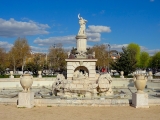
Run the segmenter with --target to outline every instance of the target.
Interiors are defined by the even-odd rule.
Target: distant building
[[[113,60],[114,61],[119,58],[120,58],[119,52],[115,50],[111,50],[110,52],[110,56]]]

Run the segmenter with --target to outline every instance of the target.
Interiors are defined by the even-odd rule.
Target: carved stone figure
[[[76,80],[83,80],[88,79],[88,73],[85,71],[84,75],[82,71],[80,73],[77,69],[73,74],[73,78],[71,79]]]
[[[93,52],[92,55],[95,59],[95,52]]]
[[[113,92],[111,87],[112,77],[110,75],[110,74],[107,73],[105,74],[100,75],[99,80],[98,78],[99,92],[105,92],[105,94],[108,94],[106,95],[114,93]]]
[[[79,51],[77,55],[76,53],[76,58],[86,58],[86,52],[83,51]]]
[[[70,56],[70,52],[68,52],[68,59]]]
[[[77,69],[73,74],[73,78],[77,78],[79,73],[79,71]]]
[[[79,13],[78,15],[80,27],[78,34],[79,35],[85,35],[86,24],[87,20],[86,20],[79,16],[81,15]]]
[[[58,74],[56,80],[52,85],[52,93],[57,96],[57,90],[59,90],[64,87],[63,81],[64,83],[65,78],[63,74]]]

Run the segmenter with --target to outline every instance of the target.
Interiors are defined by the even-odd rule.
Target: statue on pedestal
[[[81,15],[79,13],[78,15],[80,27],[78,34],[79,35],[85,35],[86,24],[87,20],[86,20],[79,16]]]

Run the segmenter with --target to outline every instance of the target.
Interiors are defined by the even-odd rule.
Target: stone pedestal
[[[124,78],[124,76],[120,76],[120,78]]]
[[[132,93],[132,106],[136,108],[149,108],[148,103],[148,94],[146,93]]]
[[[14,78],[14,76],[12,75],[10,75],[9,78]]]
[[[34,107],[34,92],[25,92],[27,93],[23,92],[20,92],[18,95],[18,103],[17,107],[23,107],[30,108]]]
[[[148,80],[152,80],[153,78],[153,76],[148,76]]]
[[[95,71],[96,65],[96,63],[97,59],[65,59],[67,63],[67,78],[68,80],[72,80],[73,74],[75,71],[75,70],[79,68],[79,69],[83,69],[88,71],[89,79],[95,79],[96,75],[96,69]]]
[[[87,36],[85,35],[78,35],[76,36],[77,42],[76,40],[77,46],[77,50],[78,52],[82,51],[86,52],[87,50],[86,51],[87,43]]]
[[[38,75],[38,78],[42,78],[42,75]]]

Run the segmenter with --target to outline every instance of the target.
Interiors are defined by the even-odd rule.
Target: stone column
[[[76,36],[77,42],[76,40],[77,46],[77,52],[83,51],[84,52],[88,51],[86,50],[87,44],[87,36],[83,35],[78,35]]]

